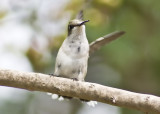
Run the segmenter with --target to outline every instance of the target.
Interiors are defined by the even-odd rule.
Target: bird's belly
[[[88,57],[88,56],[83,57],[79,58],[76,58],[70,55],[66,55],[64,52],[59,59],[61,59],[61,68],[57,70],[59,70],[59,75],[63,77],[70,78],[78,78],[79,74],[84,72],[87,71]],[[86,74],[85,72],[84,75]]]

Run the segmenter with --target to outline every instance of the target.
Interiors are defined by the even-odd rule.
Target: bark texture
[[[53,93],[65,96],[75,97],[88,100],[92,100],[101,102],[117,106],[130,108],[139,110],[147,113],[148,112],[154,112],[160,114],[160,97],[155,96],[153,95],[136,93],[110,87],[105,86],[98,84],[86,82],[74,81],[70,79],[61,78],[38,73],[32,73],[16,71],[3,69],[0,69],[0,85],[2,86],[6,86],[18,88],[25,89],[32,91],[40,91]]]

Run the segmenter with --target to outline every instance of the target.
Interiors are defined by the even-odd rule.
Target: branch
[[[38,73],[30,73],[17,71],[2,69],[0,69],[0,85],[13,87],[25,89],[32,91],[40,91],[53,93],[65,96],[75,97],[88,100],[92,100],[101,102],[117,106],[130,108],[139,110],[145,112],[153,112],[160,113],[160,97],[154,96],[155,95],[141,94],[127,91],[110,87],[105,86],[98,84],[86,82],[74,81],[70,79],[60,78]]]

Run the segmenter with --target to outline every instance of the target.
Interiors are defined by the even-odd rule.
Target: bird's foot
[[[47,74],[51,76],[60,77],[58,75],[52,74]]]
[[[76,78],[70,78],[74,81],[80,81]]]

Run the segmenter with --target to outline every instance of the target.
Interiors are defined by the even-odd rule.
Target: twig
[[[86,82],[75,81],[68,79],[57,77],[55,77],[43,74],[37,73],[30,73],[17,71],[2,69],[0,69],[0,85],[13,87],[25,89],[32,91],[40,91],[53,93],[65,96],[81,98],[80,99],[92,100],[101,102],[117,106],[130,108],[139,110],[145,112],[153,112],[160,113],[160,97],[159,97],[152,95],[136,93],[123,90],[105,86],[98,84]]]

